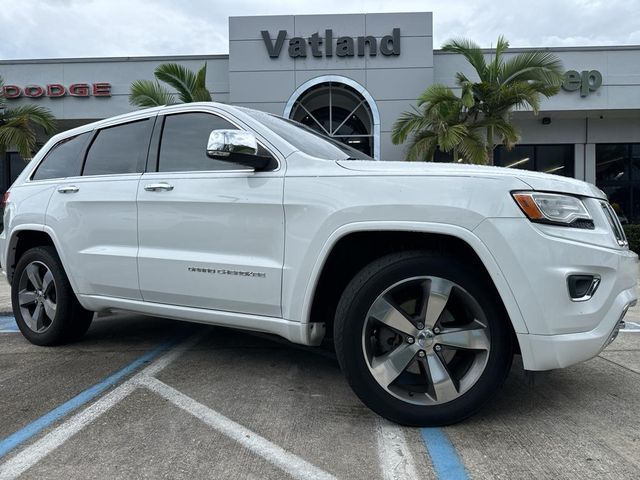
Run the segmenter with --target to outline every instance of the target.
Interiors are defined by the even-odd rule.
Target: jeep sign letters
[[[316,57],[332,57],[335,50],[335,55],[339,57],[352,57],[356,55],[363,58],[367,51],[369,56],[377,56],[378,49],[383,56],[395,56],[400,55],[400,28],[393,28],[392,33],[381,38],[379,46],[376,36],[360,36],[356,38],[344,36],[338,37],[334,45],[332,29],[327,29],[323,38],[317,31],[307,38],[299,37],[294,37],[289,40],[288,53],[291,58],[307,58],[307,43],[309,44],[311,56]],[[262,30],[261,34],[268,53],[271,58],[278,58],[287,36],[287,30],[280,30],[274,42],[268,30]]]
[[[596,91],[602,84],[602,76],[600,72],[596,70],[587,71],[585,70],[580,73],[575,70],[570,70],[565,73],[564,80],[562,84],[562,88],[567,91],[573,91],[580,90],[580,96],[584,97],[588,96],[590,92]]]

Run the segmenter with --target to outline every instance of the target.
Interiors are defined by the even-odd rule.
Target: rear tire
[[[29,249],[18,261],[13,277],[11,294],[13,311],[18,326],[25,338],[35,345],[50,346],[78,340],[84,335],[90,326],[93,318],[93,312],[84,309],[77,300],[56,251],[53,247],[45,246]]]
[[[349,383],[362,402],[380,415],[392,421],[409,426],[443,426],[461,421],[478,411],[502,385],[509,371],[513,357],[512,332],[495,292],[477,272],[455,258],[428,252],[414,251],[388,255],[373,262],[358,273],[347,286],[337,307],[334,338],[338,360]]]

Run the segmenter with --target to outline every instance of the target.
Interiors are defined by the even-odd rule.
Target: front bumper
[[[498,218],[485,220],[473,232],[488,246],[508,283],[527,330],[515,330],[526,370],[547,370],[565,367],[594,357],[604,348],[627,310],[638,298],[636,287],[638,271],[638,256],[627,249],[600,245],[593,242],[594,231],[581,231],[577,229],[561,229],[563,236],[550,235],[547,227],[541,228],[525,219]],[[594,274],[602,278],[599,287],[589,300],[580,302],[572,301],[568,292],[567,277],[574,274]]]
[[[571,334],[549,335],[516,334],[521,350],[525,369],[539,371],[549,370],[566,367],[593,358],[614,340],[618,333],[619,329],[623,327],[623,319],[627,312],[628,308],[636,303],[635,288],[622,292],[616,300],[614,307],[609,311],[606,317],[596,328],[591,331]]]

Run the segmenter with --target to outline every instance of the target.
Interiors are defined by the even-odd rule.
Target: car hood
[[[533,190],[563,193],[606,199],[606,195],[600,189],[589,183],[571,178],[539,172],[499,167],[448,163],[422,162],[390,161],[370,161],[344,160],[336,162],[342,167],[349,170],[371,174],[406,175],[461,176],[498,178],[503,177],[516,178],[530,186]]]

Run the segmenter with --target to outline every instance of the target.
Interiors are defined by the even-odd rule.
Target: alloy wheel
[[[21,275],[19,283],[18,301],[23,319],[28,328],[37,333],[45,333],[51,326],[55,318],[57,305],[56,302],[56,284],[51,270],[43,263],[39,261],[33,261],[26,266]]]
[[[420,276],[406,279],[394,284],[377,297],[369,309],[363,327],[363,350],[368,368],[376,382],[390,394],[404,401],[419,405],[433,405],[447,403],[461,396],[474,386],[486,367],[491,346],[488,323],[478,302],[461,286],[444,278],[429,276]]]

